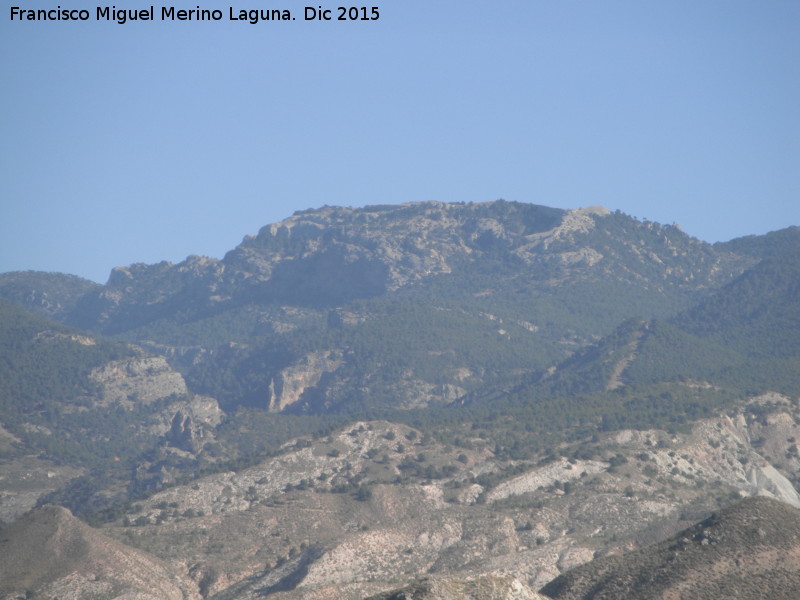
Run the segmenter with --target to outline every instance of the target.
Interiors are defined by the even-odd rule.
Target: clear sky
[[[68,272],[104,283],[112,267],[136,262],[179,261],[191,253],[221,257],[247,234],[308,207],[419,201],[488,201],[500,198],[567,208],[599,204],[642,218],[681,225],[685,232],[711,242],[800,224],[800,4],[797,0],[633,1],[507,0],[503,2],[384,0],[356,4],[379,9],[380,19],[370,22],[305,22],[300,0],[232,0],[227,4],[198,0],[200,8],[223,10],[220,22],[161,22],[160,7],[195,8],[198,3],[155,4],[156,22],[95,22],[96,0],[60,0],[62,7],[90,10],[90,22],[11,22],[10,7],[57,8],[58,0],[8,0],[0,11],[0,272],[29,269]],[[229,20],[229,6],[238,9],[291,9],[297,21],[249,23]],[[143,8],[151,4],[118,0],[116,8]]]

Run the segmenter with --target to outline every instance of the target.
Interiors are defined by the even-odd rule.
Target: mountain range
[[[660,541],[742,498],[760,494],[799,507],[800,459],[800,227],[710,245],[684,234],[678,226],[645,222],[599,207],[570,210],[500,201],[477,204],[422,203],[303,211],[262,229],[220,259],[191,256],[181,263],[116,267],[105,286],[58,273],[20,272],[0,274],[0,514],[7,540],[51,538],[22,531],[60,522],[88,549],[59,573],[38,566],[2,593],[73,593],[80,599],[146,593],[111,566],[90,570],[97,544],[128,559],[173,583],[159,598],[360,598],[379,593],[429,597],[534,597],[568,589],[556,576],[607,554],[633,574],[638,562],[626,551]],[[608,588],[637,597],[628,574]],[[784,509],[744,503],[771,519]],[[385,591],[416,577],[426,577],[403,592]],[[21,555],[9,550],[9,562],[37,552],[32,540]]]

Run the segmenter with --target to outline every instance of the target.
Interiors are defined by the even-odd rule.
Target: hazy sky
[[[11,22],[9,5],[56,9],[59,1],[12,0],[0,10],[0,272],[29,269],[70,272],[104,283],[112,267],[135,262],[180,261],[191,253],[219,257],[262,226],[309,207],[424,201],[488,201],[500,198],[567,208],[599,204],[642,218],[681,225],[685,232],[711,242],[800,224],[800,1],[641,1],[507,0],[503,2],[382,0],[357,6],[379,7],[380,20],[369,22],[303,22],[303,4],[297,0],[243,0],[240,4],[200,3],[200,8],[223,10],[220,22],[95,22],[96,0],[61,0],[62,7],[88,9],[91,22]],[[229,22],[227,7],[292,9],[296,22]],[[142,8],[150,4],[118,0],[116,8]]]

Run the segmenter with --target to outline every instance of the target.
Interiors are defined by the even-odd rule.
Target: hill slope
[[[800,510],[766,498],[750,498],[740,502],[663,542],[622,556],[609,557],[594,561],[561,575],[540,591],[557,600],[598,600],[670,598],[677,600],[715,600],[721,598],[746,598],[750,600],[795,600],[800,589]]]
[[[544,598],[514,578],[485,577],[470,581],[438,580],[424,580],[410,585],[401,589],[371,596],[366,600],[405,600],[409,598],[416,600],[545,600]]]
[[[184,581],[170,572],[160,561],[138,550],[123,545],[105,536],[76,519],[65,508],[46,506],[30,513],[13,524],[0,530],[0,597],[67,597],[85,600],[192,600],[199,597],[191,582]]]
[[[186,469],[199,463],[197,455],[212,438],[210,429],[219,423],[221,412],[215,400],[191,395],[182,376],[170,368],[165,359],[129,345],[64,326],[0,299],[0,470],[1,482],[0,522],[10,520],[32,507],[43,493],[54,492],[65,483],[63,477],[83,475],[51,500],[58,500],[77,510],[87,510],[94,492],[106,486],[112,486],[111,498],[142,492],[167,474],[151,468],[159,461]]]
[[[626,321],[596,344],[576,353],[557,368],[547,382],[554,394],[593,393],[618,389],[625,385],[644,386],[658,383],[686,381],[705,382],[740,392],[756,393],[771,390],[792,394],[800,393],[800,287],[800,242],[793,236],[776,251],[698,304],[667,321],[634,319]]]

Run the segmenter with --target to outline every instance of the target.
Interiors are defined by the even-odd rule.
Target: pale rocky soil
[[[513,496],[532,492],[552,485],[557,481],[573,481],[582,477],[599,473],[607,468],[608,464],[598,461],[589,461],[579,460],[572,462],[562,458],[557,461],[525,473],[502,483],[493,488],[487,495],[487,501],[491,502]]]
[[[104,530],[119,540],[150,551],[194,579],[205,596],[221,600],[263,597],[264,593],[277,599],[327,598],[335,588],[340,598],[358,599],[421,576],[447,576],[467,580],[483,575],[515,577],[534,590],[566,570],[602,555],[622,552],[664,538],[731,498],[761,493],[798,505],[800,500],[785,472],[777,468],[750,444],[754,430],[764,439],[760,447],[775,454],[792,445],[778,440],[797,428],[793,405],[765,419],[743,414],[701,421],[689,434],[669,434],[663,431],[620,431],[599,442],[601,459],[558,461],[530,467],[487,490],[469,479],[501,468],[488,451],[464,451],[467,459],[455,460],[461,449],[448,449],[413,436],[411,428],[383,422],[357,423],[313,445],[287,444],[284,453],[239,473],[222,473],[156,494],[127,517],[131,527],[119,523]],[[396,483],[402,460],[423,454],[439,467],[452,464],[456,469],[447,478]],[[354,492],[330,493],[338,484],[359,479],[371,492],[360,502]],[[628,460],[612,468],[609,459],[619,453]]]
[[[670,434],[660,430],[616,432],[596,442],[595,459],[521,463],[514,475],[505,476],[489,488],[474,482],[476,476],[498,474],[513,463],[498,462],[488,448],[470,450],[442,446],[408,427],[384,422],[355,423],[326,438],[288,442],[280,454],[241,472],[218,473],[186,485],[166,489],[141,502],[121,520],[102,529],[105,535],[146,552],[174,577],[191,583],[176,597],[239,600],[268,596],[280,600],[358,599],[424,576],[472,581],[477,577],[514,577],[533,591],[568,569],[604,555],[627,551],[668,536],[734,496],[767,495],[800,507],[798,491],[800,423],[798,403],[773,394],[753,400],[755,407],[771,403],[770,414],[748,411],[698,422],[690,433]],[[158,359],[137,357],[94,374],[106,387],[105,401],[126,405],[133,393],[140,399],[163,398],[186,388],[183,379]],[[5,465],[0,482],[13,483],[0,497],[0,519],[11,520],[30,508],[41,494],[61,486],[78,472],[26,464],[29,457]],[[211,426],[219,422],[222,413],[213,399],[185,395],[176,400],[148,425],[162,435],[190,420]],[[104,580],[75,574],[41,584],[40,590],[60,598],[114,597]],[[404,465],[417,464],[448,473],[436,479],[410,477]],[[40,481],[25,476],[26,467],[47,475]],[[125,598],[149,598],[144,591]],[[358,486],[367,492],[357,500]]]
[[[404,600],[411,598],[418,600],[547,600],[516,578],[494,577],[483,577],[467,581],[425,579],[401,589],[372,596],[366,600]]]

